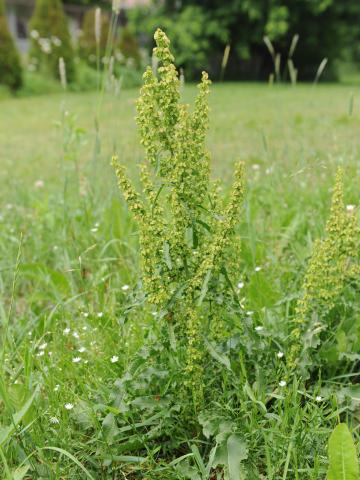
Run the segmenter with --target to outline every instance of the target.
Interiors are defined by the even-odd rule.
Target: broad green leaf
[[[346,424],[342,423],[335,428],[330,437],[328,450],[329,458],[329,466],[327,476],[327,480],[359,480],[359,468],[355,446],[350,432]]]
[[[199,307],[202,303],[207,293],[208,289],[208,285],[212,272],[212,270],[209,270],[206,274],[204,278],[200,294],[198,301],[198,305]]]
[[[26,465],[16,469],[12,474],[13,480],[23,480],[23,479],[27,473],[30,467],[30,465]]]
[[[21,409],[13,415],[13,420],[12,424],[6,427],[0,429],[0,447],[9,439],[17,425],[19,424],[31,406],[36,395],[39,389],[36,389],[32,395],[25,403]]]
[[[220,363],[224,365],[228,370],[231,370],[231,367],[229,358],[224,354],[218,351],[212,343],[206,340],[205,341],[205,345],[208,351],[212,357]]]
[[[242,461],[247,459],[248,455],[248,450],[246,444],[241,436],[237,434],[232,434],[228,437],[227,444],[228,466],[229,476],[229,480],[242,480],[244,477],[242,473],[241,464]]]

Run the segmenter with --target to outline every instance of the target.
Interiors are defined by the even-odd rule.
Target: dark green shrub
[[[95,34],[96,28],[95,24],[96,12],[96,8],[87,11],[84,17],[81,36],[79,42],[79,56],[90,65],[96,67],[97,63],[97,57],[103,58],[105,55],[110,24],[108,14],[100,10],[99,35],[98,42]]]
[[[0,0],[0,84],[7,85],[11,90],[16,90],[22,86],[22,69],[19,55],[16,49],[16,47],[8,28],[5,13],[4,0]]]
[[[65,62],[67,78],[70,83],[74,77],[74,54],[66,17],[63,8],[61,0],[37,0],[34,14],[31,20],[30,25],[32,41],[31,45],[30,54],[31,61],[34,67],[39,70],[44,70],[59,78],[59,60],[62,56]]]

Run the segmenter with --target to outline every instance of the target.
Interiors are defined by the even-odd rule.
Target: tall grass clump
[[[180,84],[173,57],[169,49],[170,41],[159,28],[155,34],[156,47],[153,51],[159,62],[158,76],[149,66],[144,75],[144,83],[137,105],[137,118],[142,144],[146,153],[146,159],[141,168],[142,194],[136,191],[127,177],[124,169],[115,157],[113,161],[120,188],[139,226],[142,279],[148,302],[155,308],[160,319],[174,328],[176,334],[186,346],[185,382],[196,396],[202,395],[202,372],[205,362],[203,337],[208,330],[221,329],[222,316],[217,313],[217,303],[227,303],[227,298],[232,296],[231,283],[227,275],[225,259],[233,240],[233,235],[244,194],[244,171],[241,162],[235,169],[235,178],[230,199],[226,205],[219,197],[217,186],[210,179],[210,156],[205,146],[205,139],[209,121],[208,95],[210,82],[204,71],[193,111],[180,102]]]
[[[75,76],[74,53],[66,17],[61,0],[37,0],[33,16],[30,23],[31,46],[29,56],[31,64],[34,70],[39,70],[51,75],[56,78],[59,78],[59,61],[62,57],[66,67],[67,80],[71,82]]]
[[[5,12],[4,0],[0,0],[0,84],[6,85],[8,87],[12,90],[18,90],[22,85],[22,68],[20,58],[13,39],[8,28]]]

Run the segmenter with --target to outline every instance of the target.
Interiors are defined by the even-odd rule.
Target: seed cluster
[[[201,390],[201,375],[204,358],[202,340],[205,326],[214,315],[206,301],[220,288],[228,288],[218,281],[224,262],[234,238],[233,234],[244,195],[244,168],[241,162],[236,167],[231,195],[227,205],[220,199],[218,185],[210,180],[210,156],[205,146],[205,139],[209,124],[209,112],[208,99],[210,80],[204,71],[193,110],[180,102],[180,83],[169,46],[171,42],[159,28],[154,35],[156,46],[153,54],[159,59],[159,67],[156,73],[149,66],[143,76],[144,82],[137,105],[137,120],[142,144],[146,153],[146,159],[141,168],[142,194],[138,193],[127,178],[124,168],[115,156],[113,159],[119,186],[139,226],[142,273],[144,287],[148,301],[174,323],[180,336],[187,343],[186,384],[194,390]]]
[[[343,189],[343,170],[339,168],[336,177],[330,214],[326,227],[326,237],[315,242],[313,251],[303,283],[303,293],[297,304],[295,313],[294,328],[291,333],[292,345],[288,359],[290,368],[295,368],[301,359],[302,345],[302,337],[309,325],[311,319],[321,319],[335,307],[343,290],[347,283],[359,275],[360,271],[358,262],[359,232],[354,211],[345,208]]]

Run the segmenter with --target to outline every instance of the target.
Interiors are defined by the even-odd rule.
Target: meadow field
[[[115,153],[139,189],[139,165],[145,157],[135,122],[137,90],[120,91],[118,95],[90,93],[7,99],[0,102],[0,257],[1,333],[0,472],[3,479],[224,479],[325,479],[328,466],[327,441],[338,420],[351,424],[354,439],[359,438],[359,389],[360,311],[358,279],[352,279],[341,292],[326,328],[318,318],[324,346],[307,378],[292,379],[286,365],[292,318],[299,298],[316,239],[325,238],[337,168],[343,167],[344,209],[356,218],[359,204],[360,152],[360,88],[340,85],[274,85],[221,83],[210,86],[210,126],[206,142],[211,157],[212,179],[219,179],[224,197],[229,198],[235,162],[245,163],[245,193],[235,229],[242,245],[231,258],[233,285],[243,312],[222,313],[229,321],[226,338],[213,337],[204,347],[205,399],[196,402],[182,389],[184,352],[177,353],[178,332],[169,328],[169,339],[162,344],[164,318],[146,300],[140,278],[138,226],[118,188],[111,158]],[[182,101],[192,104],[197,90],[195,85],[185,85],[181,91]],[[310,344],[319,350],[318,341]]]

